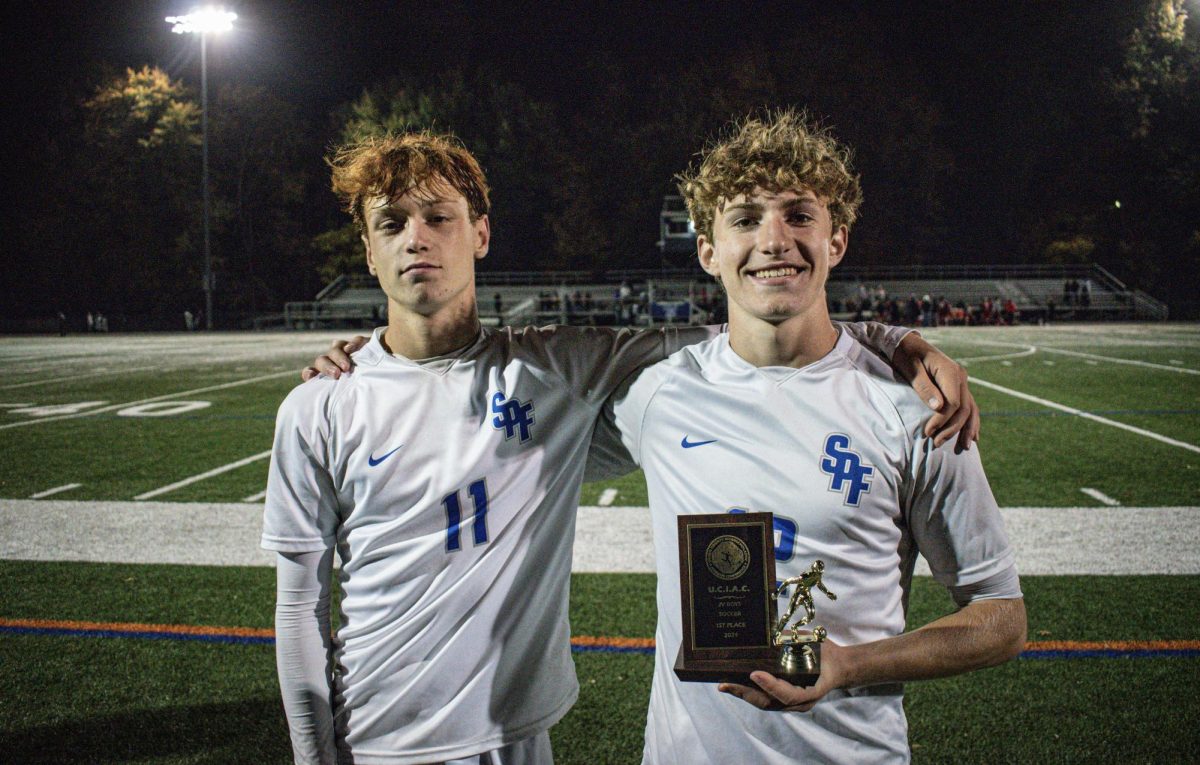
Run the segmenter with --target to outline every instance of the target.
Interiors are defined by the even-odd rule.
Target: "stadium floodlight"
[[[186,15],[166,17],[166,22],[175,25],[171,31],[179,34],[194,33],[204,34],[224,32],[232,30],[233,22],[237,18],[237,14],[218,7],[207,6]]]
[[[204,269],[203,287],[205,294],[205,328],[211,331],[213,327],[213,298],[214,282],[211,264],[210,235],[210,200],[208,154],[207,83],[206,43],[208,35],[231,31],[238,15],[221,7],[207,6],[182,16],[165,17],[166,22],[174,25],[171,32],[179,34],[199,34],[201,45],[202,156]]]

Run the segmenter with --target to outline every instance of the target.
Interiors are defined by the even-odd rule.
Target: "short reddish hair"
[[[332,169],[332,187],[361,229],[366,230],[364,204],[367,199],[378,195],[394,200],[412,189],[428,189],[444,183],[463,195],[467,202],[472,221],[488,213],[490,206],[488,185],[484,174],[477,160],[456,137],[425,132],[416,132],[371,137],[338,147],[326,161]]]

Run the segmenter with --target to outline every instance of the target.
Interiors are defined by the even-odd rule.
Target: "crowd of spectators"
[[[859,283],[854,294],[844,301],[832,300],[830,306],[831,313],[855,320],[871,319],[885,323],[925,327],[946,326],[1015,325],[1019,320],[1020,313],[1013,299],[986,297],[977,305],[971,306],[962,300],[952,303],[944,296],[932,297],[927,293],[920,297],[910,293],[906,300],[890,296],[885,288],[879,285],[873,289]]]

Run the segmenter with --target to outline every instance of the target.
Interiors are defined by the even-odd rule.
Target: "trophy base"
[[[686,660],[681,649],[674,664],[674,671],[679,680],[686,682],[733,683],[754,687],[750,674],[755,671],[763,671],[798,686],[807,687],[815,684],[819,677],[820,655],[820,643],[809,644],[813,655],[804,655],[798,650],[789,650],[790,647],[765,647],[757,654],[738,658]]]

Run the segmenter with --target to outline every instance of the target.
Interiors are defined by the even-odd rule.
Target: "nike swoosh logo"
[[[402,444],[378,458],[369,455],[369,466],[374,467],[378,465],[397,451],[404,445]]]
[[[681,441],[681,446],[686,449],[705,445],[715,443],[717,439],[703,441],[689,442],[686,434]]]

